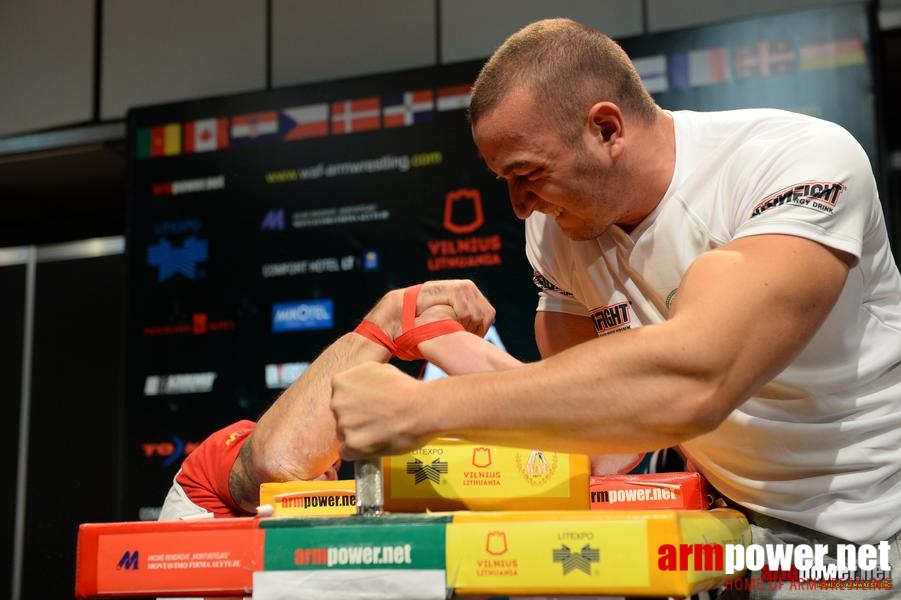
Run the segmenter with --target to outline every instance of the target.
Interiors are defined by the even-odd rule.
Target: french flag
[[[669,74],[670,82],[674,88],[681,89],[725,83],[731,79],[728,49],[724,47],[718,47],[684,53],[673,54],[669,58]]]

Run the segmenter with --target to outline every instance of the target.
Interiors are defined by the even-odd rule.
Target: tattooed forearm
[[[259,503],[259,488],[260,482],[253,476],[252,441],[253,434],[251,434],[242,447],[229,475],[229,489],[233,499],[244,512],[254,514]]]

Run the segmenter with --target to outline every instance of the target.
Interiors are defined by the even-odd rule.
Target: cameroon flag
[[[178,122],[159,126],[139,129],[137,135],[136,154],[138,158],[169,156],[180,154],[182,149],[181,132],[181,126]]]

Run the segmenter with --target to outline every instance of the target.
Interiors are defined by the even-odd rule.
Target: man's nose
[[[511,202],[515,215],[520,219],[525,219],[529,217],[534,210],[538,199],[536,195],[530,191],[522,188],[517,189],[510,185],[509,192]]]

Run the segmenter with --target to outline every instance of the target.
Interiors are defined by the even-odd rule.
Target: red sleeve
[[[229,477],[232,466],[249,435],[255,429],[255,423],[248,420],[242,420],[217,431],[208,437],[188,455],[175,479],[193,503],[220,517],[246,516],[245,512],[239,508],[232,498],[229,487]]]

